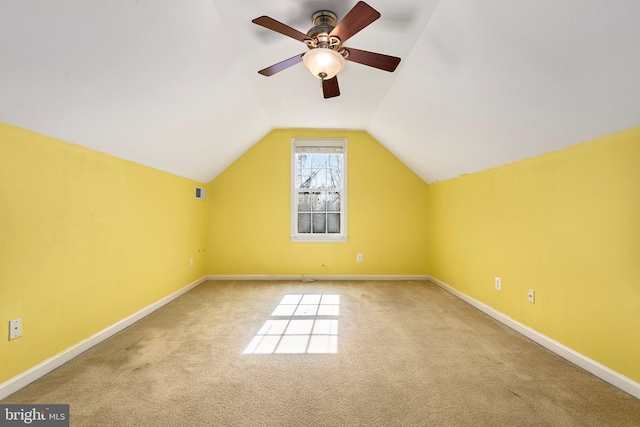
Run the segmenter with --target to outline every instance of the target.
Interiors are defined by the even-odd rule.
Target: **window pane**
[[[298,217],[298,233],[311,233],[311,215],[310,213],[306,213],[300,214],[299,212]]]
[[[311,184],[311,169],[302,169],[298,171],[297,178],[297,184],[296,184],[298,188],[310,188]]]
[[[315,214],[314,212],[313,217],[313,233],[326,233],[326,214]]]
[[[330,233],[340,233],[340,214],[338,213],[330,213],[328,214],[327,215],[327,232]]]
[[[341,188],[341,171],[337,169],[329,169],[327,172],[327,187],[325,188]]]
[[[310,168],[311,166],[311,155],[309,154],[297,154],[297,166],[299,169],[302,168]]]
[[[334,168],[342,167],[341,166],[341,155],[329,155],[328,158],[328,166]]]
[[[311,210],[311,193],[307,192],[300,192],[302,193],[298,193],[298,211],[301,212],[310,212]]]
[[[327,211],[332,211],[336,212],[340,211],[340,193],[336,192],[330,192],[328,193],[327,202]]]
[[[327,165],[327,155],[323,154],[312,154],[312,167],[315,168],[325,168]]]
[[[326,193],[322,192],[316,192],[312,193],[312,211],[315,212],[325,212],[326,210]]]
[[[327,186],[327,173],[326,169],[313,169],[312,172],[313,179],[312,180],[312,187],[315,188],[326,188]]]

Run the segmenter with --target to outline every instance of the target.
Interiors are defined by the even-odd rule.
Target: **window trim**
[[[345,242],[348,240],[347,229],[347,175],[348,153],[348,143],[347,138],[291,138],[291,173],[290,191],[291,195],[290,200],[290,222],[291,226],[290,233],[290,238],[292,242]],[[297,211],[296,166],[296,146],[343,146],[342,175],[342,190],[340,218],[340,233],[332,234],[297,233]]]

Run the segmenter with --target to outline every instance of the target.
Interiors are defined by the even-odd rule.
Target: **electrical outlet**
[[[531,289],[529,289],[528,292],[528,301],[531,303],[535,303],[535,290]]]
[[[194,260],[192,257],[190,260],[190,267],[194,267]]]
[[[17,338],[21,336],[22,332],[22,328],[21,319],[14,319],[9,322],[9,340],[12,340]]]
[[[356,261],[358,262],[362,262],[363,260],[363,254],[359,253],[356,256]]]
[[[495,289],[499,291],[501,290],[501,278],[496,276],[495,279]]]

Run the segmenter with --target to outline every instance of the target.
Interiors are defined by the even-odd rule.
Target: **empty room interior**
[[[635,0],[514,2],[458,0],[316,0],[57,1],[21,2],[0,2],[0,405],[68,405],[71,425],[155,426],[262,425],[549,425],[640,425],[640,28],[640,3]]]

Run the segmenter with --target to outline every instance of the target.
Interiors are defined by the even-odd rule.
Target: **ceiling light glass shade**
[[[304,54],[303,58],[303,62],[305,66],[311,73],[315,77],[321,79],[330,79],[334,77],[344,69],[346,62],[343,56],[333,49],[319,47],[311,50]]]

